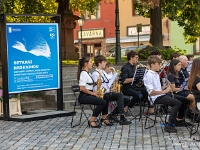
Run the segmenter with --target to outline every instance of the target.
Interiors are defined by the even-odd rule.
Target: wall
[[[184,36],[183,35],[183,30],[184,32],[183,28],[179,27],[177,23],[178,22],[170,21],[170,44],[173,49],[174,47],[175,46],[183,50],[187,50],[187,54],[193,54],[193,44],[185,44]]]

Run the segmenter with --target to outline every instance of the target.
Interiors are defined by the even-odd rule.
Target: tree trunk
[[[160,1],[160,5],[155,7],[155,8],[150,10],[150,24],[151,28],[150,39],[150,44],[153,46],[162,48],[163,47],[163,43],[162,28],[162,19],[161,4],[161,0]]]

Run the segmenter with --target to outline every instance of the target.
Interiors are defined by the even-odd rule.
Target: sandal
[[[101,126],[100,125],[96,125],[96,126],[91,125],[92,122],[95,122],[96,124],[96,121],[88,121],[88,126],[92,128],[100,128]]]
[[[110,122],[109,121],[107,118],[103,119],[102,117],[101,119],[101,124],[103,121],[104,124],[108,126],[112,126],[113,124]]]

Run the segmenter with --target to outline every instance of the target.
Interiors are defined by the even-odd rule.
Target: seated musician
[[[188,89],[192,90],[193,95],[194,94],[196,102],[199,103],[196,105],[200,104],[199,101],[200,103],[200,57],[199,57],[195,59],[194,58],[193,62],[190,75],[190,80],[188,82]],[[199,107],[198,110],[200,109]]]
[[[138,88],[133,85],[132,84],[133,79],[135,71],[136,71],[136,64],[138,60],[138,53],[135,51],[131,51],[127,53],[127,57],[128,61],[121,69],[121,73],[122,87],[122,93],[127,96],[132,96],[132,97],[131,101],[129,105],[125,107],[125,112],[129,111],[128,110],[128,108],[132,108],[136,103],[140,101],[140,93],[137,91],[140,91],[143,96],[143,98],[147,98],[147,94],[148,95],[145,89],[146,88]]]
[[[178,73],[180,71],[181,67],[181,62],[179,60],[175,59],[170,62],[169,70],[168,79],[169,80],[171,84],[171,88],[174,93],[178,95],[186,97],[189,101],[190,99],[190,105],[189,107],[190,111],[194,109],[195,109],[196,105],[195,107],[195,102],[194,95],[189,93],[191,92],[189,91],[184,89],[184,87],[180,87],[185,85],[181,85],[179,80]]]
[[[194,55],[193,54],[189,54],[185,56],[188,58],[188,65],[187,69],[188,73],[190,73],[193,61],[194,57]]]
[[[181,112],[185,111],[181,108],[182,102],[174,98],[173,99],[170,95],[166,94],[171,91],[171,88],[165,86],[161,87],[160,78],[157,72],[158,70],[159,72],[161,60],[157,57],[156,56],[152,56],[148,59],[148,63],[150,67],[150,68],[144,76],[144,84],[148,92],[150,97],[151,97],[152,103],[157,104],[162,104],[171,106],[172,108],[170,112],[170,116],[167,124],[164,129],[167,132],[177,132],[177,130],[175,127],[176,122],[177,122],[176,118],[178,111]]]
[[[179,61],[181,62],[181,69],[179,73],[179,78],[180,84],[184,84],[182,83],[184,82],[189,78],[189,74],[186,69],[188,66],[188,60],[186,56],[182,55],[179,57]],[[184,94],[183,96],[185,96]]]
[[[92,77],[95,82],[98,80],[100,74],[102,83],[102,88],[105,88],[106,90],[104,96],[104,98],[107,102],[112,101],[116,101],[118,105],[118,109],[120,117],[119,123],[121,124],[119,125],[128,125],[132,123],[126,119],[124,109],[124,95],[121,93],[117,93],[114,91],[116,90],[109,87],[108,88],[109,81],[105,74],[106,74],[104,70],[106,63],[106,59],[105,57],[101,55],[97,55],[94,59],[95,65],[97,66],[96,70],[92,73]],[[108,125],[110,125],[106,123],[105,119],[101,121]],[[95,86],[94,91],[96,91],[97,90]]]
[[[179,59],[180,55],[179,53],[175,52],[174,52],[170,54],[170,60],[177,59]]]
[[[112,66],[112,64],[111,63],[107,62],[104,70],[105,76],[109,81],[109,83],[105,83],[106,90],[107,88],[108,90],[106,91],[111,91],[108,89],[118,90],[115,92],[121,93],[121,86],[118,80],[118,77],[119,75]],[[112,117],[112,118],[116,118],[116,115],[120,113],[118,112],[120,112],[122,108],[119,108],[119,105],[121,106],[121,104],[118,104],[118,106],[108,115]],[[124,107],[128,106],[128,105],[130,102],[130,98],[126,96],[124,96]],[[108,93],[106,93],[105,96],[107,96],[107,94],[109,98],[109,96]],[[118,85],[115,84],[117,83]],[[113,119],[116,120],[118,119]]]
[[[79,60],[79,63],[77,76],[79,83],[80,89],[80,93],[78,99],[79,103],[82,104],[91,104],[96,105],[96,107],[93,111],[92,118],[91,116],[89,123],[88,121],[89,128],[90,126],[93,128],[100,128],[101,126],[96,123],[96,119],[102,111],[102,119],[105,120],[107,116],[108,109],[107,105],[108,106],[107,102],[103,99],[99,98],[99,93],[91,91],[93,90],[93,88],[94,82],[89,71],[91,68],[92,70],[92,61],[90,57],[88,56],[86,56]],[[109,124],[109,122],[107,119],[107,124]]]

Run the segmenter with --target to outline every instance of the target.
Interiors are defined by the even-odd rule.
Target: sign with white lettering
[[[58,23],[40,23],[42,24],[36,23],[6,23],[7,44],[8,66],[8,85],[9,93],[18,93],[32,91],[38,91],[45,90],[56,89],[60,88],[59,69],[59,40]]]
[[[97,38],[104,38],[104,29],[92,29],[90,30],[82,30],[82,39],[86,39]],[[81,31],[78,31],[78,39],[81,39]]]
[[[127,27],[127,36],[137,36],[138,34],[137,30],[137,26],[133,26],[131,27]],[[139,32],[140,35],[150,35],[150,26],[148,25],[144,26],[142,26],[142,32]]]

